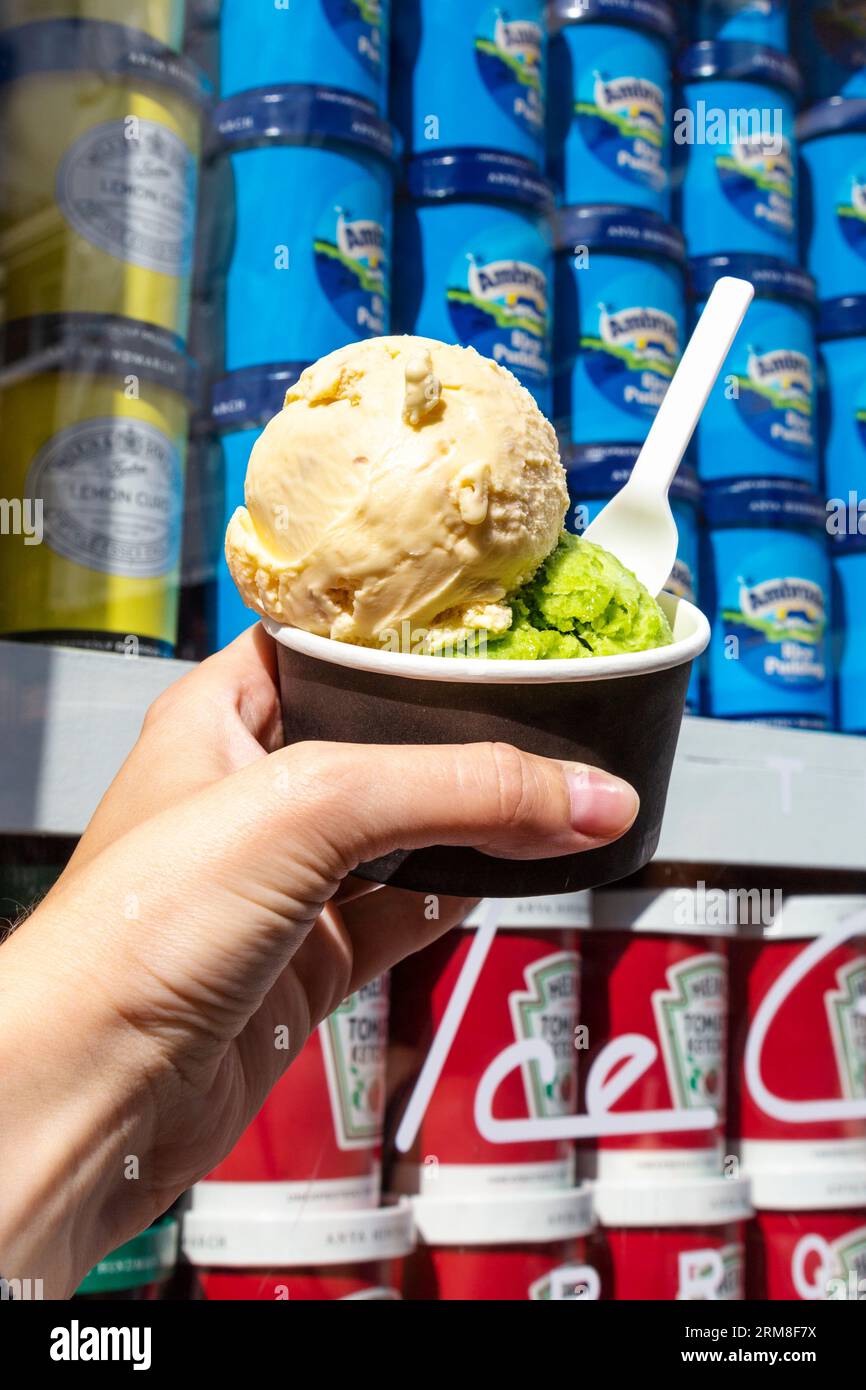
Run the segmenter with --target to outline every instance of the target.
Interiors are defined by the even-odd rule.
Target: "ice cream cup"
[[[620,1301],[643,1300],[742,1300],[744,1296],[744,1254],[745,1224],[752,1214],[747,1180],[718,1178],[670,1185],[634,1184],[597,1184],[594,1190],[595,1212],[603,1227],[591,1241],[590,1261],[598,1265],[605,1297]]]
[[[866,1170],[840,1174],[768,1172],[753,1180],[753,1190],[756,1215],[747,1233],[747,1297],[760,1300],[859,1301],[866,1295]]]
[[[244,1300],[275,1301],[392,1300],[400,1298],[398,1264],[412,1249],[415,1241],[411,1205],[405,1200],[392,1206],[366,1211],[274,1216],[266,1211],[239,1213],[229,1211],[186,1214],[182,1229],[182,1251],[191,1264],[198,1267],[199,1296],[209,1300]]]
[[[707,648],[710,632],[705,616],[689,602],[663,594],[659,601],[673,627],[674,643],[664,648],[619,656],[533,662],[430,657],[357,647],[264,620],[277,642],[286,741],[331,740],[371,744],[448,744],[495,740],[513,744],[531,753],[593,765],[630,781],[642,799],[634,827],[615,844],[578,855],[524,862],[493,859],[469,848],[440,846],[414,851],[400,850],[356,870],[364,878],[416,891],[462,896],[522,897],[573,892],[615,881],[643,868],[656,851],[692,663]]]
[[[612,1107],[612,1113],[667,1109],[685,1112],[711,1107],[718,1117],[712,1128],[672,1133],[643,1133],[586,1140],[580,1145],[578,1158],[580,1174],[603,1181],[679,1181],[720,1175],[722,1166],[727,1065],[728,979],[727,945],[710,926],[681,926],[680,917],[697,915],[677,911],[681,896],[677,890],[658,893],[626,890],[595,894],[593,901],[593,928],[580,936],[585,983],[581,1021],[588,1031],[590,1050],[579,1055],[581,1091],[585,1091],[590,1070],[603,1050],[624,1037],[639,1035],[651,1041],[656,1056]]]
[[[593,1300],[599,1298],[600,1284],[597,1273],[587,1259],[586,1238],[593,1226],[592,1203],[588,1188],[504,1198],[417,1198],[413,1204],[419,1246],[405,1264],[404,1295],[414,1301],[484,1301]]]
[[[239,1215],[266,1208],[276,1213],[356,1210],[379,1206],[389,979],[385,975],[356,991],[315,1031],[234,1148],[205,1181],[194,1188],[189,1198],[195,1212],[230,1211]]]
[[[541,1038],[552,1047],[556,1061],[555,1082],[546,1086],[537,1063],[529,1062],[503,1080],[496,1095],[496,1118],[546,1120],[575,1113],[577,1084],[575,1031],[578,1021],[579,967],[576,927],[586,921],[586,894],[536,900],[511,900],[502,906],[498,930],[465,1009],[409,1152],[398,1156],[389,1173],[390,1189],[439,1198],[477,1196],[482,1200],[511,1194],[518,1199],[539,1189],[572,1188],[575,1170],[574,1143],[560,1138],[491,1144],[480,1132],[475,1117],[476,1094],[483,1073],[508,1046]],[[389,1092],[397,1094],[392,1109],[395,1122],[403,1118],[402,1098],[408,1098],[457,993],[475,940],[475,914],[461,928],[405,961],[395,972],[388,1067]]]
[[[730,1139],[750,1176],[774,1172],[817,1173],[846,1169],[862,1172],[866,1163],[866,1119],[835,1119],[809,1113],[813,1103],[866,1100],[866,1020],[862,1008],[866,995],[866,942],[862,933],[834,946],[798,980],[793,977],[797,961],[821,936],[866,910],[866,899],[858,896],[787,897],[772,924],[731,940]],[[747,1041],[759,1011],[765,1013],[767,997],[781,988],[783,992],[768,1023],[758,1062],[760,1082],[774,1100],[765,1100],[747,1057]],[[799,1107],[786,1120],[766,1111],[780,1101]]]

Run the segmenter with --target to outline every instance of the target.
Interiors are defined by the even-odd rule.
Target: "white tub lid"
[[[818,1172],[776,1172],[771,1170],[756,1172],[752,1178],[753,1204],[757,1210],[790,1211],[866,1209],[866,1170],[853,1167],[847,1170],[843,1168]]]
[[[866,936],[866,897],[857,895],[783,896],[779,890],[754,886],[738,889],[721,889],[701,885],[695,888],[683,887],[654,892],[646,890],[602,890],[593,895],[592,923],[595,928],[610,930],[772,940],[813,938],[835,928],[858,913],[863,913],[862,931]]]
[[[415,1244],[412,1207],[406,1198],[386,1207],[355,1212],[339,1212],[296,1215],[283,1212],[277,1214],[223,1211],[189,1211],[182,1217],[181,1247],[188,1260],[196,1266],[285,1269],[312,1266],[352,1265],[402,1257],[410,1252]]]
[[[710,937],[733,935],[733,928],[705,921],[705,913],[711,912],[717,900],[713,889],[707,889],[704,895],[694,888],[681,887],[658,891],[646,890],[610,890],[596,891],[593,896],[592,927],[607,931],[637,932]],[[723,907],[727,910],[727,898]]]
[[[497,929],[517,929],[524,927],[535,929],[551,929],[586,928],[591,924],[591,894],[587,891],[578,893],[519,899],[501,899]],[[463,926],[473,928],[481,924],[487,902],[481,902],[466,919]]]
[[[771,925],[760,928],[751,928],[739,933],[749,938],[766,940],[810,939],[841,926],[850,919],[860,934],[866,937],[866,897],[858,895],[804,895],[785,898]],[[856,922],[857,917],[862,917],[862,922]]]
[[[753,1213],[748,1178],[730,1179],[721,1177],[664,1183],[617,1184],[600,1182],[593,1185],[593,1196],[596,1215],[601,1225],[612,1227],[665,1227],[717,1225],[750,1218]]]
[[[546,1243],[587,1235],[594,1223],[591,1193],[588,1186],[509,1196],[417,1197],[412,1200],[418,1238],[429,1246],[485,1246]]]

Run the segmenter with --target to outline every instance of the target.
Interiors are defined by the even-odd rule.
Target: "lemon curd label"
[[[54,435],[34,458],[27,473],[26,496],[43,504],[44,543],[57,554],[99,573],[132,578],[152,578],[170,573],[178,562],[182,493],[182,463],[175,443],[154,425],[138,419],[99,418],[78,422]]]
[[[190,271],[194,236],[196,160],[184,141],[164,124],[147,119],[130,117],[103,123],[85,132],[68,150],[58,170],[56,198],[64,217],[79,235],[120,260],[170,276],[181,277]]]
[[[572,1113],[576,1097],[576,1068],[575,1029],[578,1019],[579,962],[576,953],[565,951],[543,958],[524,970],[525,990],[513,991],[509,997],[509,1007],[516,1041],[541,1039],[551,1048],[555,1059],[555,1075],[550,1082],[545,1081],[536,1062],[523,1063],[522,1071],[529,1116],[543,1118]]]
[[[319,1033],[327,1078],[336,1142],[343,1150],[375,1147],[381,1140],[384,1104],[384,1074],[387,1037],[389,994],[387,977],[383,976],[373,981],[348,998],[320,1027]]]

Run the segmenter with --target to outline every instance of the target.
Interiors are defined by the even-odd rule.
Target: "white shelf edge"
[[[866,740],[702,719],[687,719],[683,725],[657,860],[688,863],[753,865],[866,872]],[[146,708],[161,692],[192,667],[179,661],[127,657],[67,648],[0,642],[0,834],[77,836],[137,737]]]

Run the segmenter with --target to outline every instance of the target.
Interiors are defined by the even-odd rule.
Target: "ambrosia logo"
[[[481,264],[470,257],[468,282],[471,295],[478,301],[500,304],[516,319],[525,319],[523,326],[532,332],[545,333],[547,320],[547,277],[539,268],[526,262],[514,260],[499,260]]]
[[[386,319],[388,244],[385,226],[377,217],[370,215],[371,189],[360,184],[347,189],[339,205],[326,211],[314,242],[315,263],[322,288],[337,312],[358,336],[373,336],[385,332]]]
[[[596,105],[600,113],[622,115],[631,125],[641,128],[643,133],[652,136],[662,131],[665,118],[665,103],[663,91],[655,84],[645,79],[630,76],[608,79],[596,72],[594,92]]]
[[[505,6],[492,5],[482,18],[481,31],[474,39],[477,64],[483,81],[494,101],[503,111],[535,139],[543,132],[544,108],[541,87],[541,62],[544,32],[539,24],[527,18],[511,18]]]
[[[606,305],[601,305],[600,328],[602,342],[615,348],[630,350],[645,363],[673,365],[679,356],[679,332],[676,320],[664,311],[641,307],[632,307],[612,313]]]
[[[539,66],[542,43],[542,30],[537,24],[523,20],[509,20],[499,15],[496,21],[494,33],[494,42],[501,51],[514,57],[530,66]]]
[[[810,408],[814,384],[811,363],[807,355],[791,350],[778,350],[765,353],[750,352],[748,367],[749,378],[757,386],[770,389],[789,399],[791,403],[801,401]]]
[[[741,611],[746,621],[759,625],[770,624],[779,641],[788,634],[800,641],[818,641],[823,634],[825,619],[825,601],[822,589],[811,581],[793,578],[770,579],[753,587],[743,583],[740,590]]]
[[[787,191],[791,190],[794,168],[790,142],[785,137],[781,141],[774,135],[770,136],[762,133],[756,137],[736,142],[733,146],[733,155],[738,166],[752,177],[763,179]]]
[[[337,245],[341,253],[350,259],[366,265],[369,274],[383,281],[383,269],[385,254],[385,241],[384,230],[381,224],[373,220],[365,219],[349,221],[341,209],[338,216],[337,227]]]

